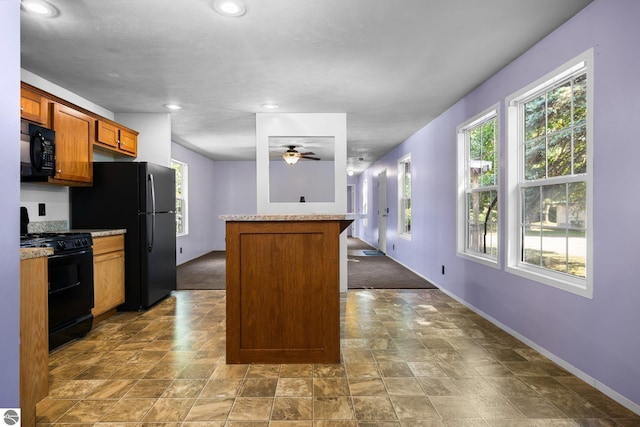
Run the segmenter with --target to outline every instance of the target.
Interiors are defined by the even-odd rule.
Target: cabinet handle
[[[59,174],[60,173],[62,173],[62,171],[63,170],[59,169],[55,172]]]

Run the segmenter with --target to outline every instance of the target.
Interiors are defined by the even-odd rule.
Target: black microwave
[[[49,176],[54,176],[55,172],[55,131],[30,123],[23,121],[21,127],[20,155],[21,159],[20,173],[22,181],[46,181]]]

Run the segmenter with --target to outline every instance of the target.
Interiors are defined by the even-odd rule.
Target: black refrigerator
[[[146,162],[94,162],[93,167],[93,187],[72,187],[70,192],[71,208],[71,228],[76,229],[126,229],[125,239],[125,302],[118,309],[124,311],[134,311],[147,309],[170,294],[176,287],[176,234],[175,211],[175,171],[171,168]]]

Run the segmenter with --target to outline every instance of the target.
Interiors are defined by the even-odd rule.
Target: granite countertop
[[[360,219],[365,217],[365,215],[359,214],[256,214],[254,215],[220,215],[218,220],[229,221],[339,221]]]
[[[124,234],[126,233],[126,229],[72,229],[70,230],[65,230],[64,233],[90,233],[93,238],[110,236]]]
[[[23,260],[41,257],[46,257],[53,254],[53,248],[47,247],[42,248],[20,248],[20,259]]]

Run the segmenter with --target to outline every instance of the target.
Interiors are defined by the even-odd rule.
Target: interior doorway
[[[378,174],[378,250],[386,254],[387,226],[388,209],[387,204],[387,194],[386,187],[387,181],[386,177],[387,171],[385,169]]]
[[[351,184],[347,184],[347,213],[351,214],[356,213],[356,204],[355,189],[355,185]],[[357,233],[355,221],[348,226],[347,231],[347,236],[352,236]]]

